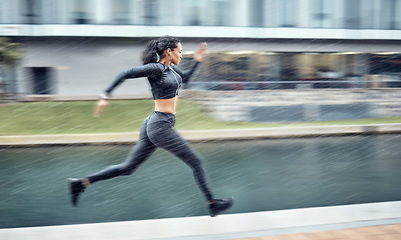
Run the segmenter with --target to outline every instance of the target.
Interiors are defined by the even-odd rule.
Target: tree
[[[0,38],[0,66],[4,66],[12,68],[16,67],[18,63],[22,58],[22,53],[19,47],[18,48],[19,44],[10,42],[9,39],[5,38]]]

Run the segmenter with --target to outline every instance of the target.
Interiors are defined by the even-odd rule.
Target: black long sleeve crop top
[[[169,66],[159,63],[149,63],[141,66],[135,67],[129,70],[120,73],[115,79],[110,87],[106,89],[105,93],[108,97],[114,89],[121,84],[127,79],[146,77],[150,83],[153,99],[167,99],[172,98],[178,95],[178,92],[182,84],[187,82],[196,69],[200,62],[196,62],[189,71],[184,73],[173,65]]]

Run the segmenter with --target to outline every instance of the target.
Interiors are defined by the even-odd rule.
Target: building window
[[[213,0],[212,5],[212,9],[214,10],[213,19],[213,25],[218,26],[226,26],[230,24],[231,23],[230,18],[231,20],[231,7],[233,4],[228,0]]]
[[[279,26],[282,27],[296,27],[296,20],[297,22],[296,16],[297,12],[296,5],[296,1],[294,0],[283,0],[278,2],[279,18]]]
[[[379,28],[378,18],[377,18],[380,11],[380,8],[377,1],[373,0],[364,0],[361,11],[361,28],[366,29],[372,29]]]
[[[204,22],[202,20],[202,16],[204,12],[205,6],[205,0],[187,0],[189,1],[185,1],[186,5],[186,25],[193,26],[199,26],[204,25]]]
[[[112,5],[113,7],[113,20],[115,24],[130,24],[131,22],[131,17],[132,13],[131,8],[131,1],[129,0],[115,0]]]
[[[400,14],[401,6],[401,1],[399,0],[383,0],[381,1],[382,7],[381,5],[382,11],[382,20],[381,18],[383,28],[386,29],[390,29],[392,30],[397,29],[401,29],[401,18],[399,12]]]
[[[314,0],[313,3],[314,3],[313,8],[313,19],[314,27],[323,28],[329,28],[333,27],[334,6],[333,1],[329,0]]]
[[[54,82],[52,78],[53,78],[53,69],[50,67],[30,67],[28,68],[27,68],[30,81],[31,89],[31,94],[40,94],[38,95],[54,94]]]
[[[72,3],[72,5],[73,23],[78,24],[89,24],[90,22],[90,13],[89,8],[90,10],[89,2],[91,0],[74,0]]]
[[[265,6],[265,1],[263,0],[253,0],[251,1],[250,10],[250,22],[252,27],[262,27],[264,26],[265,18],[266,13],[264,12]]]
[[[40,6],[39,8],[40,1],[30,0],[22,0],[21,3],[21,5],[23,20],[22,22],[26,24],[36,24],[40,23],[40,16],[39,12],[40,10]]]
[[[360,18],[361,7],[360,0],[346,0],[348,1],[344,1],[345,5],[345,17],[344,28],[349,29],[359,29],[361,26],[361,16]]]
[[[359,52],[334,52],[330,53],[310,52],[275,52],[247,51],[238,51],[236,52],[208,52],[208,58],[204,60],[201,70],[197,74],[195,80],[190,83],[190,88],[198,89],[219,90],[235,90],[278,89],[305,88],[363,88],[379,86],[392,88],[401,87],[401,54],[396,52],[367,53]],[[185,56],[185,58],[191,58],[191,56]]]
[[[157,0],[144,0],[143,3],[143,21],[144,25],[152,26],[157,25],[158,25],[158,5]]]

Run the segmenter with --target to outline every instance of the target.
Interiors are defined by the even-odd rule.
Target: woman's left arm
[[[203,42],[199,48],[196,53],[195,60],[198,62],[202,62],[207,48],[207,44],[205,41],[204,44]]]
[[[174,70],[178,73],[179,73],[182,78],[183,82],[183,83],[187,83],[192,75],[196,69],[200,64],[203,60],[203,58],[205,54],[207,46],[207,43],[202,43],[198,50],[196,51],[195,60],[196,61],[195,63],[189,71],[185,72],[185,73],[178,69],[174,67]]]

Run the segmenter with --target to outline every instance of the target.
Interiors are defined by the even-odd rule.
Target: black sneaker
[[[69,184],[69,188],[70,192],[71,202],[75,207],[77,206],[78,198],[81,192],[84,192],[85,188],[85,187],[81,181],[80,179],[74,179],[70,178],[69,180],[68,178]]]
[[[215,199],[213,203],[211,204],[209,204],[209,212],[211,217],[215,217],[216,216],[220,213],[228,209],[232,206],[233,202],[233,198],[231,197],[232,198],[220,199]]]

